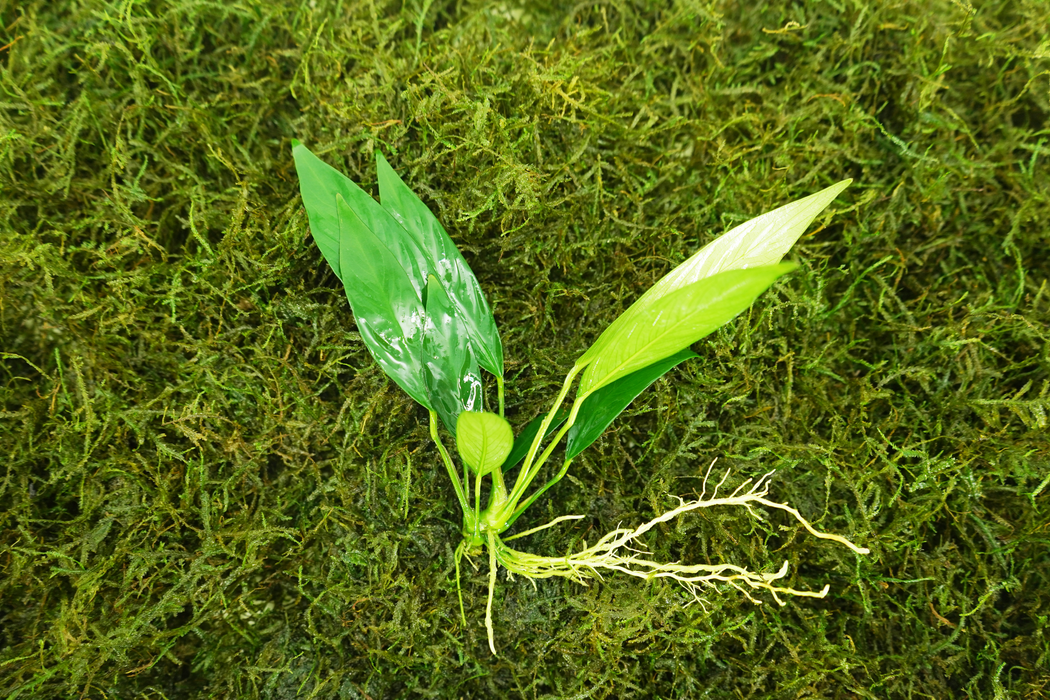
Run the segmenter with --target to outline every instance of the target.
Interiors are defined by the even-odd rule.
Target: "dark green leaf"
[[[687,347],[716,329],[749,307],[760,293],[766,289],[779,277],[794,268],[795,264],[784,264],[723,272],[687,285],[655,300],[641,313],[634,313],[632,307],[609,326],[594,344],[577,362],[577,366],[586,366],[578,391],[585,395]]]
[[[427,259],[415,238],[407,234],[401,225],[372,197],[349,179],[319,159],[298,141],[293,141],[293,151],[303,202],[308,215],[311,232],[320,250],[340,279],[344,278],[344,270],[339,261],[339,233],[336,197],[340,195],[363,223],[388,249],[406,273],[415,291],[417,298],[421,299],[430,270]]]
[[[342,280],[361,335],[369,351],[386,373],[414,399],[426,407],[431,407],[423,380],[422,349],[424,315],[422,306],[406,273],[392,254],[361,220],[340,195],[336,195],[337,237],[338,247],[336,259],[343,271]]]
[[[512,450],[503,464],[502,471],[508,471],[525,458],[532,443],[541,426],[546,414],[541,414],[527,424],[515,440]],[[548,428],[545,438],[551,435],[565,420],[569,414],[569,408],[563,407],[556,414]]]
[[[665,373],[687,359],[698,356],[693,351],[686,349],[621,378],[599,389],[586,398],[582,404],[573,425],[568,432],[565,459],[572,459],[596,440],[619,414],[643,391]]]
[[[482,411],[482,387],[478,366],[462,322],[439,281],[431,274],[426,289],[426,323],[423,338],[423,373],[426,389],[433,408],[451,433],[455,436],[458,415],[463,411]]]
[[[472,271],[441,224],[427,206],[412,192],[391,167],[378,149],[376,155],[381,205],[413,236],[427,258],[429,273],[436,275],[463,320],[479,363],[488,371],[503,376],[503,351],[497,327],[485,297]]]

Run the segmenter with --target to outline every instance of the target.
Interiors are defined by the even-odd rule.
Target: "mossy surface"
[[[292,1],[0,0],[0,532],[0,696],[7,698],[1038,698],[1050,694],[1050,175],[1050,6],[1041,0],[893,2],[593,2]],[[828,598],[756,606],[733,590],[711,590],[702,608],[672,583],[611,576],[593,585],[500,578],[493,611],[501,656],[490,655],[483,627],[487,562],[466,568],[467,629],[462,626],[452,573],[461,517],[420,408],[383,375],[360,342],[346,298],[310,237],[290,152],[295,137],[374,193],[377,147],[446,224],[490,298],[508,356],[508,416],[516,428],[548,406],[571,364],[604,327],[667,270],[732,225],[849,176],[855,180],[788,256],[801,265],[735,321],[693,348],[700,354],[645,392],[517,527],[576,512],[589,516],[514,543],[553,556],[620,525],[638,524],[695,492],[712,458],[738,481],[776,469],[771,496],[795,506],[817,526],[873,549],[867,558],[809,536],[781,512],[758,524],[740,512],[703,512],[662,527],[646,543],[662,561],[735,562],[767,572],[790,560],[789,586],[832,590]]]

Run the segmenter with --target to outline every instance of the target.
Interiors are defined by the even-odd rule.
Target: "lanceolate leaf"
[[[458,415],[463,411],[482,411],[482,387],[477,363],[462,322],[439,281],[431,274],[426,289],[426,327],[423,336],[423,375],[427,393],[433,407],[449,431],[455,436]]]
[[[300,189],[310,224],[310,230],[320,250],[339,278],[343,280],[345,271],[339,261],[339,233],[336,197],[341,196],[364,224],[388,249],[407,275],[415,291],[417,298],[421,299],[430,267],[418,241],[407,234],[400,224],[372,197],[349,179],[319,159],[298,141],[293,141],[293,154],[300,183]]]
[[[853,180],[844,180],[817,193],[769,212],[736,227],[710,243],[666,275],[648,290],[619,318],[618,322],[628,325],[650,313],[652,305],[659,299],[677,290],[710,276],[726,271],[772,265],[778,263],[814,219]],[[593,357],[605,334],[578,360],[580,365],[588,363]]]
[[[542,414],[529,422],[517,437],[514,442],[513,448],[503,464],[503,471],[508,471],[524,459],[544,420],[546,414]],[[554,418],[548,427],[545,437],[551,435],[566,419],[570,411],[568,407],[564,407],[556,413]]]
[[[464,462],[476,473],[484,475],[494,470],[503,463],[511,449],[514,441],[513,432],[508,422],[498,415],[490,412],[474,411],[463,411],[458,416],[456,433],[457,449]]]
[[[734,228],[705,246],[654,284],[634,305],[640,311],[656,299],[708,276],[729,270],[773,265],[779,262],[812,222],[853,180],[847,179],[814,194],[771,211]]]
[[[589,350],[577,362],[577,366],[587,365],[578,390],[581,395],[585,395],[687,347],[719,327],[750,306],[758,295],[767,288],[780,276],[794,268],[795,264],[784,264],[723,272],[683,287],[653,301],[643,314],[631,314],[630,309],[610,325]]]
[[[565,459],[572,459],[596,440],[619,414],[641,393],[660,377],[683,361],[697,356],[695,352],[685,349],[644,368],[627,375],[599,389],[586,398],[582,404],[573,425],[568,432]]]
[[[335,195],[337,249],[334,258],[343,271],[342,280],[362,337],[369,351],[385,372],[414,399],[426,407],[430,406],[423,380],[422,347],[424,314],[422,306],[406,273],[392,254],[361,220],[340,195]]]
[[[377,149],[376,154],[381,204],[415,239],[427,258],[429,273],[437,276],[464,323],[479,363],[491,373],[502,376],[504,367],[502,345],[492,313],[474,275],[446,231],[431,211],[406,185]]]

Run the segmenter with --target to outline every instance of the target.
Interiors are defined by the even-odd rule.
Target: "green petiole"
[[[505,400],[505,383],[502,375],[495,375],[497,383],[498,406],[499,416],[504,418]]]
[[[557,474],[513,512],[507,521],[504,527],[509,527],[544,493],[564,477],[567,472],[572,460],[569,459],[564,461],[563,465]]]
[[[440,454],[447,470],[458,500],[462,508],[467,509],[469,508],[463,488],[451,459],[447,451],[443,445],[438,434],[437,423],[437,414],[433,411],[429,411],[430,433],[431,437],[437,446]]]
[[[534,477],[532,473],[533,460],[547,432],[549,426],[565,398],[575,377],[583,368],[576,364],[567,375],[560,392],[551,409],[546,416],[530,447],[516,480],[515,486],[510,495],[510,503],[517,503]],[[555,446],[563,433],[559,433],[558,437],[551,443]]]

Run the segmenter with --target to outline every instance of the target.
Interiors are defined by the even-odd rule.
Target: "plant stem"
[[[496,375],[498,399],[499,416],[504,418],[505,389],[504,380],[502,375]]]
[[[534,477],[530,475],[534,459],[542,441],[546,435],[549,426],[567,394],[576,375],[584,368],[575,364],[566,377],[561,390],[551,409],[543,421],[531,445],[524,462],[520,470],[510,497],[510,503],[515,504],[521,498],[525,490]],[[553,445],[562,436],[560,432]],[[572,417],[576,417],[574,411]]]
[[[529,486],[538,474],[540,469],[553,452],[562,439],[568,432],[574,424],[575,419],[583,402],[589,394],[585,394],[576,398],[569,415],[567,419],[549,445],[536,461],[527,477],[524,481],[522,491]]]
[[[581,406],[592,391],[576,397],[567,419],[555,437],[538,459],[528,474],[520,474],[516,488],[520,483],[522,495],[538,474],[540,470],[561,440],[573,426]],[[562,467],[558,474],[535,494],[529,498],[523,506],[517,508],[517,500],[514,501],[515,512],[504,527],[507,527],[522,514],[527,507],[565,475],[571,462],[571,458],[564,462]]]
[[[470,508],[462,484],[455,470],[455,468],[449,456],[438,435],[437,422],[437,415],[435,411],[429,411],[430,421],[430,429],[431,437],[437,446],[450,477],[455,491],[462,508],[466,513]]]
[[[464,628],[467,626],[467,622],[463,600],[461,584],[461,571],[460,566],[466,545],[466,540],[462,540],[458,545],[454,555],[456,578],[457,593],[458,597],[462,620]]]
[[[411,485],[411,463],[410,456],[406,451],[406,471],[405,469],[406,476],[403,494],[403,503],[404,515],[403,517],[407,519],[408,515],[408,505],[409,493]]]
[[[490,531],[488,535],[489,563],[490,568],[489,575],[489,584],[488,597],[486,607],[486,626],[490,648],[494,656],[498,656],[494,644],[494,630],[492,620],[492,605],[497,572],[496,544],[494,534]]]
[[[509,527],[547,490],[557,483],[567,472],[572,460],[570,459],[565,461],[557,474],[541,488],[516,509],[506,523],[505,527]]]
[[[489,509],[503,505],[507,500],[508,496],[503,474],[501,469],[497,468],[490,472],[493,481],[492,490],[490,494]]]

